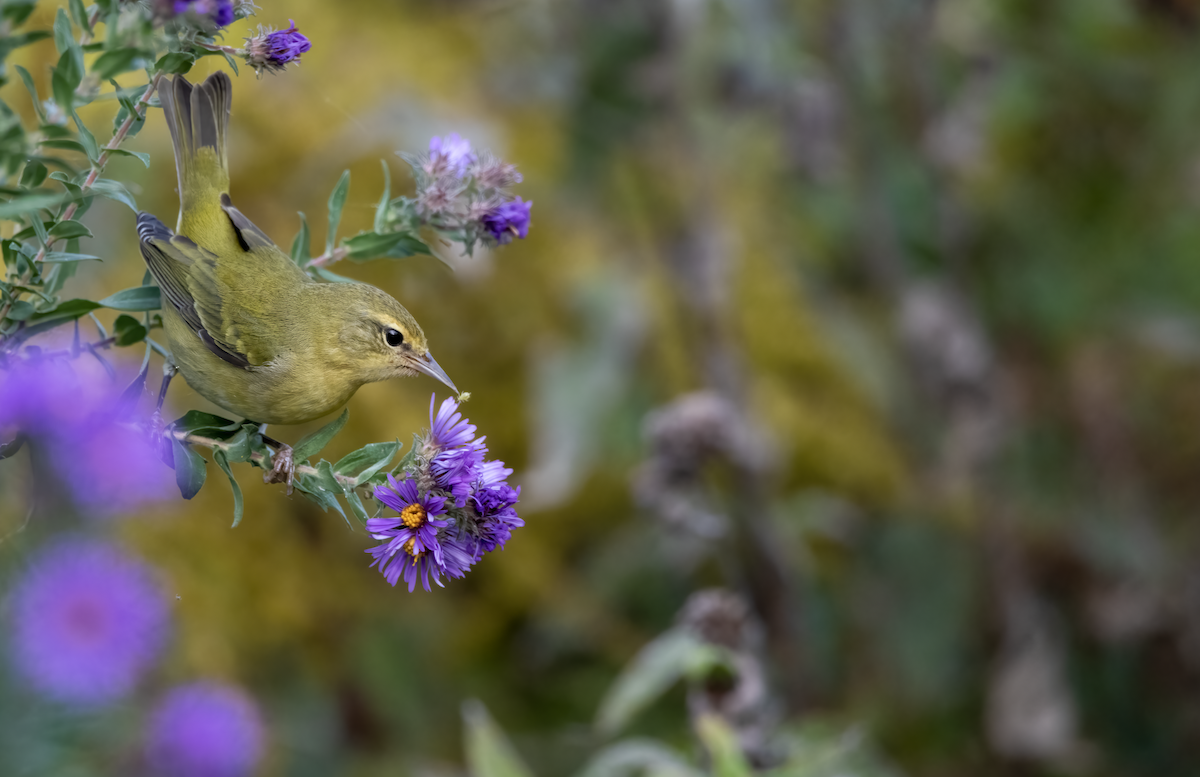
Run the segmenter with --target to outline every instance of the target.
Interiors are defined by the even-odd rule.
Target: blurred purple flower
[[[201,19],[210,22],[218,28],[225,27],[234,21],[234,5],[232,0],[174,0],[173,7],[175,15],[182,15],[191,12]]]
[[[518,196],[515,200],[505,202],[497,206],[482,217],[481,221],[483,226],[496,242],[502,245],[511,242],[514,236],[523,239],[527,237],[530,222],[532,201],[524,201]]]
[[[448,171],[460,178],[464,176],[469,166],[476,161],[476,156],[472,151],[469,141],[461,137],[456,133],[451,133],[443,138],[435,136],[430,141],[429,145],[431,168],[434,176]]]
[[[290,27],[285,30],[276,30],[260,27],[258,35],[246,39],[247,43],[244,52],[247,63],[259,71],[266,70],[273,72],[282,71],[287,63],[298,60],[302,54],[308,52],[312,45],[310,40],[298,31],[294,21],[290,20]]]
[[[376,540],[385,540],[383,544],[367,551],[375,559],[370,566],[377,566],[391,585],[395,586],[402,576],[408,584],[410,592],[414,590],[419,576],[425,589],[430,591],[429,576],[441,587],[440,574],[450,572],[444,566],[443,552],[438,536],[438,530],[449,526],[451,521],[433,519],[445,511],[445,498],[429,494],[421,497],[414,482],[407,480],[399,483],[389,474],[390,487],[380,486],[375,489],[375,497],[400,514],[398,518],[375,518],[367,520],[367,530]]]
[[[20,365],[0,372],[0,440],[23,434],[30,438],[32,447],[43,453],[77,505],[87,508],[89,515],[109,515],[134,509],[146,502],[168,498],[172,492],[173,478],[169,469],[159,458],[147,437],[110,419],[113,397],[106,396],[101,387],[80,381],[65,364],[44,362],[33,365]]]
[[[42,549],[12,591],[11,655],[16,668],[35,690],[59,701],[87,706],[109,703],[129,694],[143,674],[156,662],[164,645],[169,622],[168,608],[150,567],[106,543],[68,537]]]
[[[151,714],[147,729],[145,755],[152,774],[173,777],[243,777],[254,772],[263,755],[265,734],[261,716],[255,702],[242,689],[213,682],[202,681],[173,688],[159,703]]]

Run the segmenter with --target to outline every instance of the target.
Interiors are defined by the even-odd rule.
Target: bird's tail
[[[195,86],[179,75],[166,83],[159,96],[172,137],[178,177],[181,209],[181,228],[189,214],[205,207],[216,207],[222,193],[227,193],[229,188],[226,140],[231,108],[232,85],[228,76],[220,71],[211,75],[201,84]]]

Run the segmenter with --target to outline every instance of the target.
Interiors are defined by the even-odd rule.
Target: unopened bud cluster
[[[516,238],[524,239],[528,235],[532,202],[513,196],[507,189],[522,180],[516,168],[488,152],[476,153],[468,140],[453,133],[443,137],[432,137],[428,153],[417,156],[402,155],[411,165],[416,183],[416,197],[410,204],[417,219],[455,240],[462,242],[470,253],[477,241],[489,246],[504,245]]]

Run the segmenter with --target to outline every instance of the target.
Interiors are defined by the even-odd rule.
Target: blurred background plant
[[[285,77],[237,78],[231,151],[238,206],[283,245],[301,213],[321,213],[342,169],[352,171],[341,233],[375,230],[383,159],[455,133],[521,167],[521,196],[538,204],[528,239],[496,256],[486,246],[470,256],[422,231],[435,255],[337,268],[396,293],[437,343],[440,363],[474,396],[466,410],[521,484],[523,531],[470,575],[432,593],[395,591],[362,561],[367,540],[304,502],[244,478],[245,520],[228,529],[229,495],[218,488],[87,526],[158,569],[171,608],[171,635],[134,695],[95,714],[40,697],[10,639],[0,685],[0,752],[5,774],[123,774],[174,684],[221,682],[225,701],[261,723],[259,774],[684,775],[696,774],[1129,775],[1180,773],[1200,757],[1200,593],[1193,512],[1200,417],[1200,221],[1196,220],[1200,5],[1184,0],[841,0],[626,0],[262,3],[256,24],[296,19],[314,46]],[[25,459],[0,465],[5,617],[10,619],[66,518],[47,508],[27,523]],[[338,455],[427,426],[425,384],[367,386],[330,449]],[[70,279],[74,295],[95,299],[137,284],[143,273],[129,210],[100,199],[84,219],[106,264]],[[168,223],[176,205],[166,129],[154,113],[128,147],[153,159],[114,158],[106,172]],[[11,52],[4,101],[28,122],[35,110],[11,75],[23,63],[44,96],[58,52],[49,38]],[[78,109],[82,121],[100,128],[120,107],[101,100]],[[183,387],[169,399],[177,411],[212,408]],[[40,3],[27,29],[50,29],[54,3]],[[393,166],[393,194],[420,194]],[[389,212],[385,227],[418,212],[416,203]],[[238,21],[222,43],[253,33]],[[208,56],[192,77],[225,64]]]

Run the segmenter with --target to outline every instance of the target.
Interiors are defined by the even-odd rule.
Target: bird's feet
[[[292,447],[277,442],[278,447],[272,457],[272,468],[264,473],[264,483],[270,484],[277,483],[286,483],[286,492],[289,496],[293,491],[293,483],[295,475],[295,465]]]

